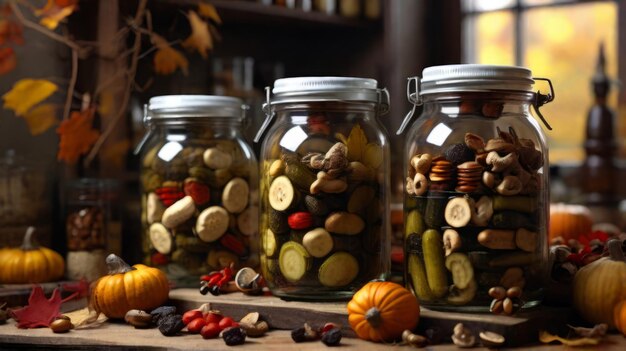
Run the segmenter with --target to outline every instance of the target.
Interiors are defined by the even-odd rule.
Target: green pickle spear
[[[429,286],[433,294],[434,298],[440,298],[446,295],[448,288],[447,271],[445,265],[445,257],[442,236],[437,230],[429,229],[424,232],[422,239],[423,254],[426,273]]]

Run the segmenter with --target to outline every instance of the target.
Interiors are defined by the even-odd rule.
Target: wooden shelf
[[[380,20],[369,20],[343,17],[339,15],[331,15],[316,11],[306,11],[296,8],[292,9],[284,7],[272,5],[264,5],[256,1],[230,0],[208,0],[207,2],[214,5],[223,21],[224,27],[234,23],[248,25],[255,25],[259,24],[273,26],[280,26],[287,25],[302,28],[317,28],[324,27],[352,29],[356,29],[360,30],[367,29],[374,30],[381,27],[382,25]],[[164,0],[163,3],[174,4],[185,7],[191,7],[197,5],[197,0]]]

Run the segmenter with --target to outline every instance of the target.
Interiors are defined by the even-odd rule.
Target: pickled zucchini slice
[[[357,277],[359,270],[359,264],[356,258],[347,252],[336,252],[325,260],[320,267],[318,275],[319,282],[326,287],[341,287],[349,284]]]
[[[303,246],[293,241],[289,241],[282,246],[279,255],[279,267],[282,274],[289,282],[296,282],[303,278],[309,269],[311,264],[311,259],[309,254]]]
[[[268,257],[273,257],[276,252],[277,248],[277,241],[276,236],[272,230],[268,228],[265,232],[262,238],[262,247],[265,253]]]

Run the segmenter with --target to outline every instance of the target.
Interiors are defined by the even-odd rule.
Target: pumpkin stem
[[[607,244],[610,257],[612,260],[626,262],[626,258],[622,250],[622,243],[620,240],[616,239],[612,239],[607,242]]]
[[[368,322],[373,328],[377,328],[381,325],[382,319],[381,321],[380,311],[375,307],[371,307],[365,314],[365,318]]]
[[[21,249],[26,251],[29,250],[34,250],[39,248],[39,247],[33,237],[33,235],[36,229],[32,226],[29,226],[26,231],[21,248]]]
[[[114,254],[110,254],[105,260],[109,271],[108,274],[110,275],[129,272],[129,271],[137,269],[127,264],[124,260]]]

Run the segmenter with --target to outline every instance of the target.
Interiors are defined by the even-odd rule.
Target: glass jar
[[[512,290],[512,308],[531,307],[541,302],[547,276],[548,261],[547,232],[549,201],[549,182],[548,151],[544,135],[530,112],[531,104],[549,129],[538,109],[542,104],[552,100],[554,94],[544,95],[533,91],[534,80],[529,69],[519,67],[476,65],[450,65],[425,68],[422,79],[410,78],[408,89],[409,100],[416,106],[423,103],[423,112],[407,131],[404,168],[406,176],[404,211],[405,283],[426,307],[443,310],[482,311],[492,308],[502,309],[502,301],[491,306],[495,293],[489,294],[491,288],[502,287],[506,290],[516,286],[522,289],[521,297]],[[398,133],[403,131],[415,110],[415,106],[405,119]]]
[[[67,262],[67,275],[69,279],[75,280],[86,279],[92,282],[106,273],[105,257],[110,253],[121,254],[121,221],[119,207],[119,184],[116,180],[108,179],[81,178],[67,183],[66,210]]]
[[[388,95],[386,89],[378,89],[376,80],[359,78],[335,77],[301,77],[275,80],[272,101],[267,87],[267,102],[264,106],[267,118],[256,137],[257,142],[274,117],[276,121],[268,131],[261,148],[261,170],[260,233],[261,271],[274,295],[285,299],[306,300],[348,300],[365,282],[386,276],[390,270],[389,171],[390,154],[388,140],[377,118],[388,111]]]
[[[247,107],[239,98],[216,96],[188,95],[172,95],[151,98],[147,106],[144,121],[149,131],[140,146],[142,206],[143,249],[146,264],[157,266],[165,271],[169,279],[179,286],[197,286],[200,275],[234,264],[235,268],[243,266],[256,266],[258,261],[256,249],[258,225],[258,165],[251,149],[242,136],[242,125]]]

